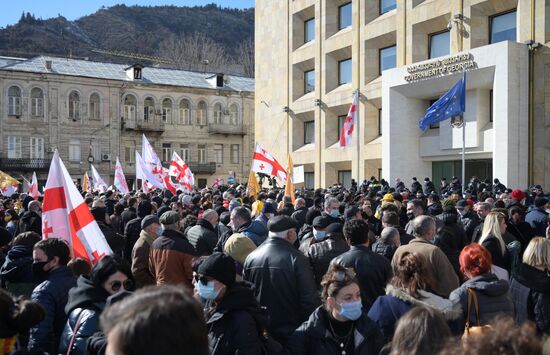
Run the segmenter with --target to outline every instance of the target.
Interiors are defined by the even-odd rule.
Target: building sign
[[[475,67],[475,63],[470,53],[466,53],[427,62],[413,65],[407,67],[408,76],[407,74],[404,79],[409,82],[432,77],[448,74],[459,71],[471,69]]]

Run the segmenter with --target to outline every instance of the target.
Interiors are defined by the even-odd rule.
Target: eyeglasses
[[[122,282],[118,280],[113,281],[110,285],[111,289],[115,292],[119,291],[122,286],[124,288],[124,290],[129,291],[133,290],[134,286],[133,280],[127,279],[123,281]]]
[[[198,282],[199,282],[206,286],[207,285],[209,280],[208,280],[206,276],[199,274],[195,274],[194,277],[195,281]]]

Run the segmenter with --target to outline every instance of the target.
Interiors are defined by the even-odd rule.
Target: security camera
[[[451,20],[450,20],[447,25],[447,30],[450,30],[448,31],[452,30],[452,28],[453,24]]]

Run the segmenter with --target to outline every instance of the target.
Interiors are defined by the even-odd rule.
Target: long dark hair
[[[391,281],[391,283],[394,287],[404,289],[412,296],[416,298],[420,298],[422,297],[419,293],[420,290],[432,289],[433,282],[428,271],[426,258],[420,254],[405,251],[393,266],[393,272],[394,276]]]

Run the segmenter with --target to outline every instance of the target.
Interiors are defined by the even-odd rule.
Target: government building
[[[550,187],[550,0],[292,0],[278,1],[256,0],[256,79],[255,84],[256,140],[280,162],[290,153],[295,165],[304,165],[306,187],[325,187],[338,182],[349,185],[352,178],[360,182],[373,176],[392,182],[399,178],[408,183],[414,175],[420,180],[429,177],[437,183],[443,177],[462,176],[463,128],[452,128],[448,119],[421,132],[418,125],[428,108],[465,74],[467,87],[464,120],[465,178],[498,179],[511,188],[524,188],[532,184],[541,184],[547,191]],[[358,121],[355,127],[352,145],[343,149],[338,144],[341,129],[356,89],[359,93]]]
[[[148,67],[137,64],[132,66],[83,60],[40,56],[28,59],[0,57],[1,118],[0,123],[0,169],[17,178],[28,177],[36,170],[40,187],[45,183],[53,153],[56,148],[73,179],[80,182],[85,172],[93,165],[108,184],[113,183],[116,157],[120,159],[129,187],[135,182],[135,149],[140,152],[144,133],[167,168],[174,150],[188,163],[195,176],[196,186],[203,187],[221,178],[225,183],[229,175],[240,181],[247,178],[254,145],[254,79],[214,73],[204,73]]]

